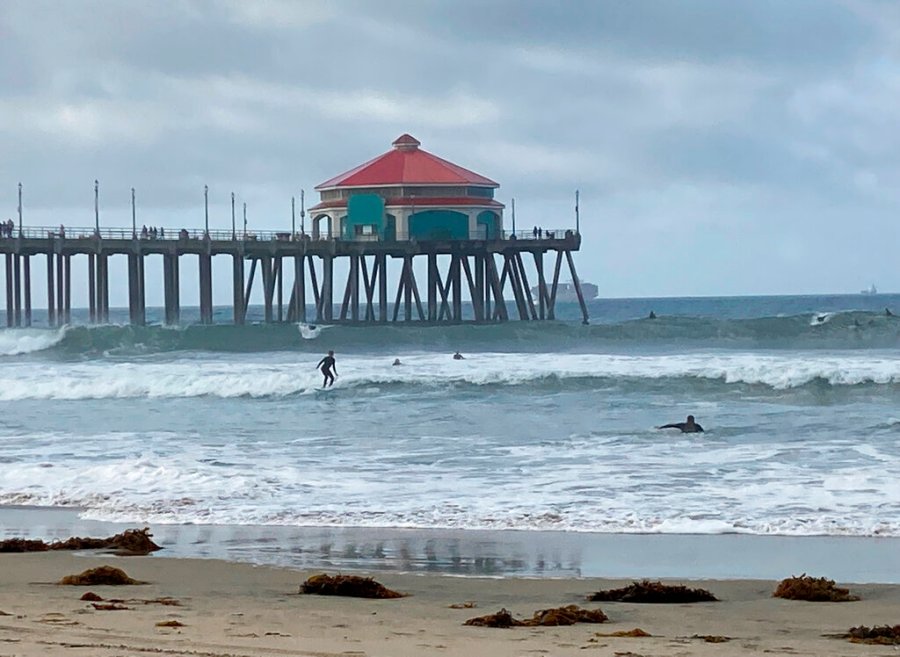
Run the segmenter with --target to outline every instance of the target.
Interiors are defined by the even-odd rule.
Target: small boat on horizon
[[[860,291],[860,294],[867,295],[875,295],[878,293],[875,284],[873,283],[870,287],[869,289],[865,289]]]

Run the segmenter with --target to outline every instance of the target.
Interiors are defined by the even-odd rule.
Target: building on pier
[[[313,240],[324,235],[358,241],[377,240],[381,241],[492,240],[502,233],[504,205],[494,199],[494,190],[500,186],[492,180],[434,155],[420,148],[420,142],[409,134],[403,134],[392,143],[392,150],[316,186],[321,201],[310,209]]]
[[[235,230],[185,229],[147,240],[138,235],[132,209],[132,228],[100,227],[96,185],[94,227],[25,227],[20,213],[19,229],[0,239],[0,253],[6,258],[3,269],[7,327],[32,325],[32,257],[46,258],[46,284],[36,297],[47,299],[47,324],[54,326],[70,322],[73,259],[86,261],[90,322],[109,322],[111,258],[127,258],[127,300],[131,323],[142,326],[146,322],[145,298],[148,285],[162,285],[166,324],[180,323],[181,271],[192,264],[198,267],[200,322],[213,323],[213,258],[230,259],[233,322],[243,325],[256,280],[262,293],[265,322],[365,323],[370,322],[503,322],[516,316],[521,320],[554,320],[562,266],[567,265],[585,323],[589,318],[572,255],[581,245],[576,206],[575,227],[516,232],[503,229],[503,204],[494,199],[497,182],[419,149],[420,143],[409,135],[402,135],[388,152],[317,186],[322,198],[311,210],[312,232],[300,239],[292,232],[254,230],[253,234]],[[145,262],[156,257],[163,259],[162,281],[147,281]]]

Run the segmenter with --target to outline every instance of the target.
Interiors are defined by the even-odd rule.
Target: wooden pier
[[[254,284],[262,286],[265,322],[365,323],[410,322],[442,323],[555,320],[556,296],[562,270],[566,268],[575,288],[585,324],[589,317],[571,253],[580,249],[581,235],[575,230],[501,232],[494,239],[418,241],[414,239],[373,240],[315,239],[305,235],[274,232],[258,232],[243,235],[232,231],[182,230],[147,239],[130,229],[15,228],[10,236],[0,238],[0,251],[5,257],[6,324],[10,327],[32,326],[33,314],[32,264],[46,262],[46,293],[48,325],[59,326],[71,323],[72,267],[87,267],[89,322],[109,322],[109,264],[111,257],[127,257],[129,321],[136,326],[146,323],[145,286],[159,284],[145,277],[145,263],[150,256],[163,256],[164,323],[180,323],[179,277],[181,256],[196,255],[199,259],[200,323],[213,324],[213,256],[232,257],[233,323],[242,325],[247,319],[247,307]],[[426,260],[426,281],[417,280],[413,263]],[[463,300],[471,302],[471,318],[463,319]],[[335,275],[335,263],[348,274],[340,280]],[[397,284],[389,290],[389,267]]]

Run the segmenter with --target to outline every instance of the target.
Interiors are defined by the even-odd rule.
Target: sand
[[[900,624],[900,585],[849,585],[863,600],[847,603],[802,603],[771,598],[776,581],[736,580],[677,581],[710,589],[722,602],[672,606],[585,602],[585,596],[595,590],[626,585],[629,580],[587,579],[468,578],[437,575],[378,573],[374,577],[389,587],[412,594],[397,600],[368,600],[299,595],[299,584],[313,572],[208,560],[147,557],[116,558],[60,553],[0,554],[0,657],[51,655],[106,657],[157,654],[180,656],[421,656],[632,655],[895,655],[893,646],[860,645],[822,635],[844,632],[853,625]],[[571,604],[603,609],[611,621],[601,625],[500,629],[464,627],[465,619],[507,608],[518,617],[530,617],[535,610]],[[147,585],[122,587],[70,587],[53,584],[62,577],[104,564],[118,566]],[[88,589],[104,598],[125,599],[126,610],[102,611],[79,599]],[[595,633],[628,630],[640,628],[654,636],[646,638],[597,637]],[[176,598],[180,607],[143,602],[163,597]],[[728,643],[710,643],[694,635],[726,636]],[[450,609],[451,603],[476,602],[475,609]],[[158,622],[178,620],[184,627],[157,627]]]

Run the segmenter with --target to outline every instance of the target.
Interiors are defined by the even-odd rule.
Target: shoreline
[[[259,526],[149,525],[155,541],[165,548],[154,555],[155,559],[206,559],[291,569],[446,575],[469,577],[567,579],[604,577],[617,579],[658,578],[693,580],[778,580],[803,573],[830,578],[840,582],[900,584],[900,538],[814,536],[802,537],[737,534],[686,535],[680,534],[611,534],[539,531]],[[106,537],[130,528],[144,527],[144,523],[112,523],[79,519],[79,509],[51,507],[0,506],[0,538],[38,538],[48,541],[76,536]]]
[[[842,634],[854,626],[894,624],[900,603],[900,585],[860,585],[850,587],[862,600],[842,603],[808,603],[772,598],[776,582],[763,580],[707,580],[701,585],[719,597],[719,602],[672,604],[588,603],[585,598],[596,590],[626,585],[628,580],[607,579],[464,578],[430,574],[375,573],[378,582],[410,596],[388,601],[298,594],[300,584],[313,572],[210,560],[147,557],[107,558],[53,552],[0,555],[0,643],[18,657],[107,657],[153,653],[215,657],[265,657],[288,654],[306,657],[400,657],[424,655],[518,657],[524,654],[583,655],[586,648],[599,655],[680,655],[684,657],[723,655],[804,654],[827,657],[887,654],[894,647],[853,644],[827,635]],[[536,611],[573,604],[605,612],[609,622],[568,626],[497,629],[463,626],[464,620],[507,609],[517,618],[528,618]],[[62,577],[104,564],[115,565],[146,585],[73,587],[53,585]],[[105,610],[79,598],[87,591],[120,601],[118,610]],[[596,633],[628,632],[636,627],[652,636],[636,638],[600,636]],[[168,597],[179,604],[153,604]],[[160,623],[176,621],[181,625],[161,628]],[[469,602],[473,608],[451,608]]]

